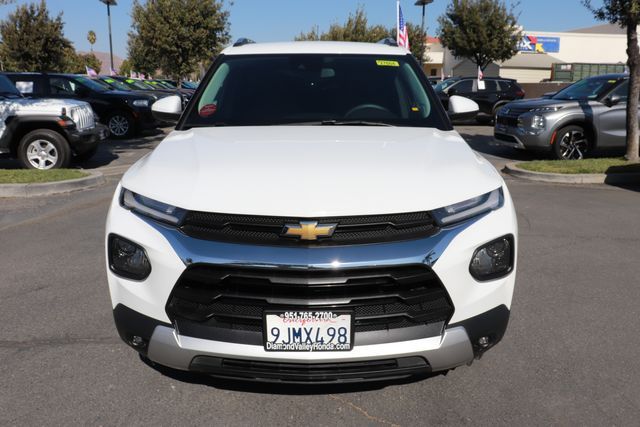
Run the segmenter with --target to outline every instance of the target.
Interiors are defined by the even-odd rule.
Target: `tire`
[[[590,150],[592,145],[589,135],[582,126],[570,125],[562,128],[557,131],[552,150],[552,156],[558,160],[576,160],[583,159]]]
[[[55,131],[48,129],[39,129],[26,134],[21,140],[18,146],[17,153],[18,160],[22,163],[24,168],[46,170],[52,169],[65,168],[69,166],[71,157],[71,150],[67,141],[62,135]]]
[[[85,162],[91,159],[96,153],[98,149],[98,145],[95,146],[86,151],[82,153],[78,154],[75,155],[74,160],[78,162]]]
[[[115,138],[120,139],[124,139],[133,136],[135,124],[133,118],[129,113],[122,111],[116,111],[108,115],[105,123],[108,128],[111,135]]]

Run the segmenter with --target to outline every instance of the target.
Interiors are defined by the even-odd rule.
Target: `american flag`
[[[410,49],[408,31],[402,12],[399,0],[398,0],[397,5],[397,43],[399,47],[404,47],[408,50]]]
[[[87,76],[92,77],[97,77],[98,74],[97,73],[95,70],[85,65],[86,71]]]

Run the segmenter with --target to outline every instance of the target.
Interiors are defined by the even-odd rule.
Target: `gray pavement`
[[[640,341],[638,337],[640,282],[638,278],[640,191],[604,186],[547,185],[507,179],[515,201],[521,230],[517,286],[514,297],[511,322],[503,342],[470,367],[459,368],[447,375],[416,382],[387,384],[377,386],[314,388],[259,385],[228,382],[147,366],[119,339],[114,327],[106,282],[103,237],[107,206],[119,175],[115,168],[107,184],[93,190],[52,197],[0,200],[0,350],[0,425],[126,424],[193,425],[372,425],[488,424],[636,425],[640,416]],[[124,167],[153,146],[154,142],[146,140],[137,147],[115,147],[117,156],[109,160],[111,150],[105,149],[92,168]],[[485,127],[460,127],[471,146],[486,154],[497,166],[510,155],[489,144]]]

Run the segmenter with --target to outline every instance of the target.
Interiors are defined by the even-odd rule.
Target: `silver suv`
[[[628,74],[610,74],[583,79],[553,94],[548,94],[542,98],[510,102],[496,113],[494,136],[497,142],[517,148],[550,152],[554,158],[567,160],[582,159],[588,153],[596,149],[616,149],[625,147],[626,131],[626,102],[628,94]]]

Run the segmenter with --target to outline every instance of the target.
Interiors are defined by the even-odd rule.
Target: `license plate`
[[[353,343],[352,313],[335,311],[288,311],[286,312],[265,312],[264,319],[264,347],[266,351],[351,351]]]

